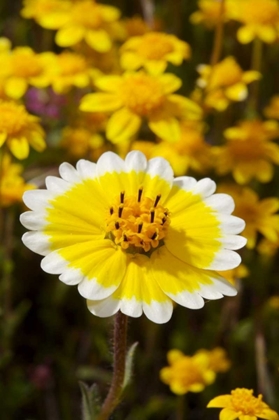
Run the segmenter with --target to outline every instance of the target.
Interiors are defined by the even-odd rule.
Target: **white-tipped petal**
[[[204,301],[202,297],[196,292],[192,293],[185,291],[181,291],[180,293],[174,294],[165,292],[172,300],[181,305],[190,309],[199,309],[203,307],[204,305]]]
[[[76,167],[78,172],[82,179],[94,179],[96,176],[97,166],[95,163],[82,159],[78,161]]]
[[[114,315],[118,312],[120,307],[121,301],[111,298],[113,297],[108,297],[108,298],[101,300],[87,300],[87,306],[90,312],[95,315],[102,318],[109,317]]]
[[[138,172],[145,172],[147,167],[147,160],[144,154],[138,151],[130,151],[132,152],[128,153],[125,159],[125,163],[127,172],[133,171]]]
[[[211,196],[215,191],[216,189],[216,183],[212,180],[209,178],[204,178],[196,183],[196,184],[192,190],[194,194],[198,194],[202,196],[204,198]]]
[[[62,179],[71,183],[76,183],[81,181],[81,179],[76,169],[70,164],[65,162],[66,163],[62,163],[59,168],[59,172]]]
[[[94,278],[88,279],[87,277],[83,277],[85,278],[80,282],[78,286],[78,290],[81,295],[82,296],[87,299],[96,300],[101,300],[106,298],[111,295],[115,290],[117,288],[117,284],[109,287],[105,287],[101,284]]]
[[[239,254],[234,251],[223,249],[218,252],[214,260],[208,268],[209,269],[218,271],[222,271],[232,269],[237,267],[241,262],[241,258]]]
[[[192,177],[184,176],[180,177],[175,178],[173,184],[185,191],[188,191],[193,190],[193,189],[197,183],[196,179]]]
[[[223,229],[225,234],[238,234],[242,232],[245,227],[245,223],[244,220],[235,216],[229,215],[222,214],[218,215],[218,217],[219,221],[220,219],[222,229]]]
[[[128,299],[123,298],[121,301],[120,308],[121,312],[126,315],[132,317],[136,318],[141,316],[143,312],[142,306],[142,302],[141,302],[134,298]]]
[[[234,286],[220,276],[219,277],[216,273],[216,277],[211,277],[212,283],[212,284],[201,285],[201,287],[199,291],[198,292],[203,298],[211,300],[214,300],[222,298],[224,296],[234,296],[238,293]]]
[[[247,242],[247,239],[241,236],[235,235],[227,235],[222,239],[222,243],[223,245],[226,249],[237,250],[245,246]]]
[[[33,231],[29,232],[27,232],[22,236],[22,240],[25,246],[31,250],[32,251],[40,255],[45,256],[50,252],[49,240],[47,236],[41,232]]]
[[[173,171],[169,163],[169,162],[162,158],[158,157],[159,158],[154,158],[148,161],[146,173],[150,175],[151,178],[158,176],[166,181],[170,184],[172,185],[173,183],[173,175],[174,177]]]
[[[226,194],[222,194],[218,193],[206,198],[204,201],[208,206],[217,211],[221,213],[227,214],[231,214],[234,210],[235,206],[234,201],[230,195]]]
[[[51,192],[47,190],[27,190],[23,195],[23,201],[26,205],[28,207],[32,210],[39,211],[44,211],[47,206],[49,206],[49,201],[54,198],[54,194]]]
[[[43,229],[47,222],[46,222],[44,218],[44,214],[42,212],[28,211],[20,215],[20,221],[25,228],[32,230],[39,230]]]
[[[68,285],[76,285],[80,283],[83,279],[84,277],[80,270],[76,269],[67,269],[66,271],[62,273],[59,277],[59,280]]]
[[[125,172],[125,165],[123,160],[116,154],[112,152],[106,152],[101,156],[97,162],[97,174],[99,177],[105,174],[106,173],[117,172],[115,173]]]
[[[50,274],[59,274],[63,273],[66,269],[68,264],[55,250],[44,257],[41,262],[41,266],[44,271]]]
[[[47,189],[52,192],[56,194],[62,194],[68,190],[72,185],[68,182],[60,178],[52,176],[48,176],[45,181]]]
[[[158,324],[162,324],[168,322],[170,319],[172,315],[173,309],[173,305],[171,301],[172,300],[168,300],[163,302],[158,302],[153,300],[150,304],[144,303],[143,304],[143,311],[147,318],[153,322]]]

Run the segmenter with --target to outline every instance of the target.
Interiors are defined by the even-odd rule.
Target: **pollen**
[[[15,135],[25,128],[28,125],[30,116],[25,110],[24,107],[12,102],[0,102],[0,132],[4,132],[8,135]]]
[[[147,115],[151,112],[156,110],[163,104],[164,98],[164,93],[162,87],[157,80],[153,77],[143,73],[135,73],[137,74],[130,75],[123,80],[121,88],[119,90],[121,94],[124,105],[128,108],[133,112],[137,114],[142,116]]]
[[[159,60],[164,58],[166,54],[171,53],[174,49],[172,44],[167,38],[164,34],[158,34],[154,33],[152,34],[148,34],[143,38],[141,43],[138,48],[138,53],[143,57],[150,60]]]
[[[260,411],[265,407],[262,401],[262,394],[257,397],[253,396],[253,390],[249,390],[244,388],[238,388],[232,391],[231,404],[233,410],[237,412],[241,415],[257,416]]]
[[[169,211],[160,204],[161,195],[159,194],[153,199],[144,196],[144,191],[140,187],[136,196],[126,196],[125,192],[121,192],[119,197],[115,201],[108,211],[107,224],[107,231],[108,237],[112,238],[116,245],[121,246],[123,250],[134,252],[148,252],[162,244],[170,223]]]

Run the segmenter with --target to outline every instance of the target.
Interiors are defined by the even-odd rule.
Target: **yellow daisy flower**
[[[245,220],[246,225],[242,234],[247,240],[247,248],[252,249],[256,246],[257,238],[257,234],[260,233],[267,239],[272,242],[278,241],[279,237],[279,214],[275,214],[279,209],[279,199],[275,197],[270,197],[260,200],[256,192],[250,188],[246,187],[240,187],[236,185],[223,185],[218,188],[218,191],[228,193],[233,197],[235,204],[235,209],[234,213],[239,217]]]
[[[201,115],[201,110],[198,105],[181,95],[173,94],[182,84],[181,80],[175,76],[167,73],[162,75],[153,76],[140,71],[135,73],[128,72],[121,76],[106,76],[98,78],[94,83],[102,92],[85,95],[81,101],[80,110],[89,112],[109,112],[113,113],[108,122],[106,132],[108,139],[115,143],[131,139],[139,130],[143,119],[147,120],[149,128],[158,136],[163,139],[169,141],[175,141],[179,140],[181,134],[179,122],[178,118],[185,119],[189,118],[198,119]]]
[[[222,395],[214,398],[208,403],[207,407],[211,407],[222,408],[220,415],[220,420],[226,419],[227,420],[233,420],[237,419],[242,420],[256,420],[257,418],[269,420],[278,420],[279,417],[277,413],[271,409],[267,404],[263,402],[261,393],[258,397],[253,396],[253,390],[249,390],[245,388],[237,388],[231,392],[231,394],[226,395]]]
[[[170,366],[162,368],[160,372],[160,378],[165,384],[169,385],[172,392],[178,395],[182,395],[188,392],[200,392],[204,390],[205,386],[213,383],[216,377],[216,374],[210,366],[210,358],[208,352],[198,352],[192,357],[184,355],[181,351],[175,349],[168,352],[167,357]]]
[[[268,182],[273,178],[273,163],[279,165],[279,146],[271,141],[279,136],[279,126],[277,122],[271,120],[267,121],[253,120],[242,121],[235,127],[228,128],[224,133],[226,140],[226,145],[212,148],[216,158],[216,170],[218,174],[223,175],[231,172],[237,183],[242,184],[247,183],[254,178],[263,183]]]
[[[259,79],[261,76],[259,72],[255,71],[243,71],[236,61],[234,57],[227,57],[213,67],[208,65],[198,65],[198,71],[200,75],[197,81],[197,85],[205,92],[204,105],[207,107],[222,111],[227,108],[231,101],[242,101],[247,98],[248,94],[247,84]]]
[[[229,370],[231,366],[231,363],[227,356],[227,355],[226,351],[222,348],[221,347],[217,347],[211,350],[201,349],[196,352],[197,355],[203,354],[207,356],[209,360],[209,365],[208,363],[209,369],[210,369],[217,373],[220,372],[225,372]]]
[[[231,17],[242,24],[237,33],[238,41],[244,44],[249,43],[256,38],[260,39],[264,42],[269,43],[275,42],[278,37],[279,31],[279,5],[277,0],[243,0],[239,1],[235,1],[231,10]]]
[[[270,99],[270,103],[264,109],[264,114],[267,118],[272,119],[279,119],[279,95],[275,95]]]
[[[212,166],[212,161],[211,146],[205,142],[203,134],[203,128],[199,122],[186,122],[181,124],[181,138],[176,142],[172,143],[163,141],[160,143],[154,144],[153,142],[143,141],[137,141],[133,142],[132,147],[134,149],[139,149],[150,158],[158,156],[168,159],[173,169],[176,176],[185,175],[190,169],[198,173],[206,173]]]
[[[214,28],[220,19],[221,5],[220,0],[199,0],[198,3],[199,10],[190,15],[190,22],[193,24],[204,24],[208,29]],[[229,8],[231,1],[227,0],[224,6],[224,12],[222,15],[222,20],[226,22],[229,20]]]
[[[72,86],[76,87],[81,88],[87,87],[90,83],[93,77],[94,73],[90,67],[86,60],[82,55],[73,52],[65,51],[58,55],[52,54],[52,60],[51,65],[48,70],[48,74],[52,88],[57,94],[63,94],[68,92]]]
[[[50,29],[57,29],[68,21],[68,15],[71,9],[72,5],[72,1],[70,0],[23,0],[23,7],[21,11],[21,16],[27,19],[33,18],[39,25],[45,28]]]
[[[7,153],[2,157],[0,153],[0,162],[1,166],[0,177],[0,207],[6,207],[18,203],[22,202],[22,196],[25,191],[35,188],[36,187],[30,184],[26,184],[24,180],[21,175],[23,171],[22,165],[16,163],[12,163],[11,157]]]
[[[155,75],[163,73],[166,70],[168,62],[172,63],[174,65],[179,65],[186,59],[190,57],[190,46],[186,42],[179,40],[176,36],[167,34],[162,32],[150,32],[141,36],[131,37],[122,47],[120,51],[121,52],[120,63],[123,69],[128,70],[136,70],[143,66],[147,72]]]
[[[232,198],[225,194],[214,194],[216,184],[208,178],[198,181],[190,177],[174,178],[172,169],[167,161],[161,158],[155,158],[148,161],[142,153],[133,150],[123,159],[111,152],[104,153],[95,164],[81,159],[75,168],[65,162],[60,167],[60,178],[47,176],[46,183],[47,189],[25,192],[23,200],[31,210],[21,216],[21,223],[31,231],[24,234],[23,243],[35,252],[44,256],[42,267],[46,272],[60,275],[60,280],[69,285],[78,285],[79,294],[88,299],[88,308],[94,314],[101,317],[113,316],[119,309],[128,316],[139,317],[144,312],[147,317],[157,323],[167,322],[172,315],[173,301],[188,308],[197,309],[204,305],[204,299],[219,299],[224,295],[233,296],[236,292],[233,286],[224,280],[215,270],[227,270],[240,264],[240,256],[234,251],[245,245],[246,240],[237,234],[244,228],[244,221],[231,215],[234,205]]]
[[[39,118],[28,113],[23,105],[20,105],[14,102],[8,101],[0,101],[0,147],[6,142],[13,155],[19,159],[25,159],[29,154],[29,144],[36,150],[40,152],[44,150],[46,146],[44,139],[45,135],[43,130],[39,123]]]
[[[263,238],[260,242],[258,246],[257,245],[257,250],[259,253],[268,257],[274,257],[277,252],[279,248],[279,237],[277,241],[271,241],[265,238]]]
[[[124,20],[123,23],[126,33],[127,38],[131,37],[144,35],[146,33],[151,31],[152,29],[142,18],[141,16],[136,15],[132,17]]]
[[[4,92],[7,97],[14,99],[19,99],[25,94],[29,85],[39,88],[43,88],[48,86],[50,82],[47,70],[51,62],[52,53],[46,53],[36,54],[30,47],[18,47],[13,50],[0,55],[0,68],[4,69],[5,73]]]
[[[94,0],[80,0],[70,3],[70,8],[66,1],[65,7],[61,14],[53,11],[42,19],[40,17],[40,24],[45,27],[58,29],[55,39],[56,43],[62,47],[69,47],[75,45],[83,40],[93,49],[99,52],[106,52],[111,49],[112,45],[111,34],[114,30],[114,23],[120,18],[120,12],[116,7],[96,3]],[[62,10],[59,5],[59,12]],[[60,1],[64,4],[64,0]]]

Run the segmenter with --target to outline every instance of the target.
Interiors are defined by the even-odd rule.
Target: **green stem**
[[[225,10],[225,0],[221,0],[220,5],[220,12],[218,22],[215,29],[214,39],[213,48],[210,61],[210,64],[212,67],[217,64],[220,58],[222,47],[223,38],[224,30],[224,20],[223,18]]]
[[[114,327],[114,365],[113,376],[110,388],[107,396],[103,404],[100,412],[96,420],[108,420],[110,415],[114,410],[120,401],[121,394],[123,389],[123,385],[125,373],[126,349],[127,323],[127,316],[123,314],[120,310],[115,316]]]
[[[251,65],[251,70],[260,72],[261,68],[262,56],[263,44],[261,40],[257,38],[255,38],[253,43],[253,47]],[[256,116],[257,114],[258,101],[259,91],[259,85],[260,81],[258,80],[253,82],[250,89],[250,96],[248,104],[248,108],[251,114]]]
[[[185,395],[181,395],[177,397],[176,417],[176,420],[184,420],[185,418]]]

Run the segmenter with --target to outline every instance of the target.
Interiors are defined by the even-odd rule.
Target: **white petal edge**
[[[105,152],[98,160],[96,166],[97,164],[97,176],[101,177],[103,175],[106,173],[117,172],[115,173],[120,173],[125,171],[125,165],[123,160],[116,154],[112,152]]]
[[[141,316],[143,312],[142,303],[133,297],[132,299],[128,299],[122,298],[121,300],[120,309],[122,313],[128,316],[136,318]]]
[[[187,292],[188,291],[184,291],[179,293],[175,294],[165,292],[165,294],[169,297],[174,301],[182,306],[183,306],[190,309],[199,309],[203,307],[204,305],[204,301],[202,297],[198,294],[198,290],[193,293]]]
[[[201,285],[201,287],[198,291],[199,294],[205,299],[214,300],[222,298],[225,296],[234,296],[238,293],[234,286],[227,281],[221,277],[216,275],[216,277],[210,279],[214,282],[213,283],[208,285]]]
[[[22,240],[25,246],[31,250],[32,251],[40,255],[45,256],[50,252],[49,240],[47,236],[41,232],[33,231],[29,232],[27,232],[22,236]]]
[[[147,160],[144,154],[138,151],[132,151],[127,154],[127,155],[125,159],[126,171],[129,172],[133,170],[136,172],[145,172],[147,168]]]
[[[23,195],[23,201],[31,210],[40,211],[44,210],[47,207],[49,207],[49,201],[54,198],[55,195],[51,192],[47,190],[27,190]]]
[[[60,178],[53,176],[48,176],[45,181],[46,185],[46,188],[53,193],[57,195],[58,194],[62,194],[72,187],[72,184]]]
[[[237,267],[241,262],[241,258],[239,254],[237,252],[229,250],[224,249],[219,251],[216,255],[214,260],[211,264],[207,269],[219,271],[222,271],[232,269]]]
[[[235,235],[226,235],[225,237],[221,239],[222,244],[225,249],[236,250],[237,250],[245,246],[247,242],[247,239],[241,236]]]
[[[59,276],[59,280],[68,285],[76,285],[80,283],[83,280],[84,276],[80,271],[81,270],[70,268],[72,269],[68,269]]]
[[[204,198],[210,197],[215,192],[216,188],[216,184],[214,181],[209,178],[204,178],[197,182],[195,186],[192,188],[192,192],[195,194],[201,195]]]
[[[174,185],[181,189],[185,191],[191,191],[197,183],[196,179],[192,177],[185,176],[181,176],[174,179],[173,184]]]
[[[47,223],[44,218],[44,213],[42,212],[28,211],[20,215],[20,221],[22,225],[28,229],[33,230],[42,230]]]
[[[158,157],[156,158],[151,159],[147,162],[147,166],[146,173],[150,175],[151,178],[158,176],[166,181],[171,185],[173,184],[174,176],[173,171],[169,163],[165,159]]]
[[[230,196],[231,195],[218,193],[208,197],[204,200],[204,203],[213,209],[221,213],[227,214],[231,215],[230,214],[234,211],[235,205],[233,198]]]
[[[245,221],[242,219],[232,215],[220,214],[218,216],[219,222],[220,220],[222,231],[223,229],[223,234],[238,234],[242,232],[245,227]]]
[[[117,289],[118,285],[116,285],[109,287],[105,287],[101,284],[94,278],[88,279],[87,277],[83,277],[85,278],[80,282],[78,286],[78,290],[81,296],[87,299],[94,300],[102,300],[110,296]]]
[[[111,298],[113,297],[108,297],[108,298],[98,301],[91,300],[87,300],[87,306],[90,312],[94,315],[103,318],[109,317],[115,315],[119,310],[120,305],[121,301]]]
[[[59,172],[62,179],[71,183],[76,183],[81,181],[81,179],[76,169],[70,164],[66,162],[63,162],[59,167]]]
[[[46,272],[50,274],[61,274],[65,271],[66,271],[68,264],[68,262],[61,257],[58,253],[57,251],[53,251],[44,257],[41,262],[41,268]]]
[[[78,161],[76,167],[78,172],[82,179],[94,179],[96,176],[97,169],[97,165],[95,163],[82,159]]]
[[[158,302],[153,300],[150,304],[143,303],[143,311],[147,318],[153,322],[158,324],[162,324],[168,322],[170,319],[172,315],[173,311],[173,305],[170,299],[164,302]]]

